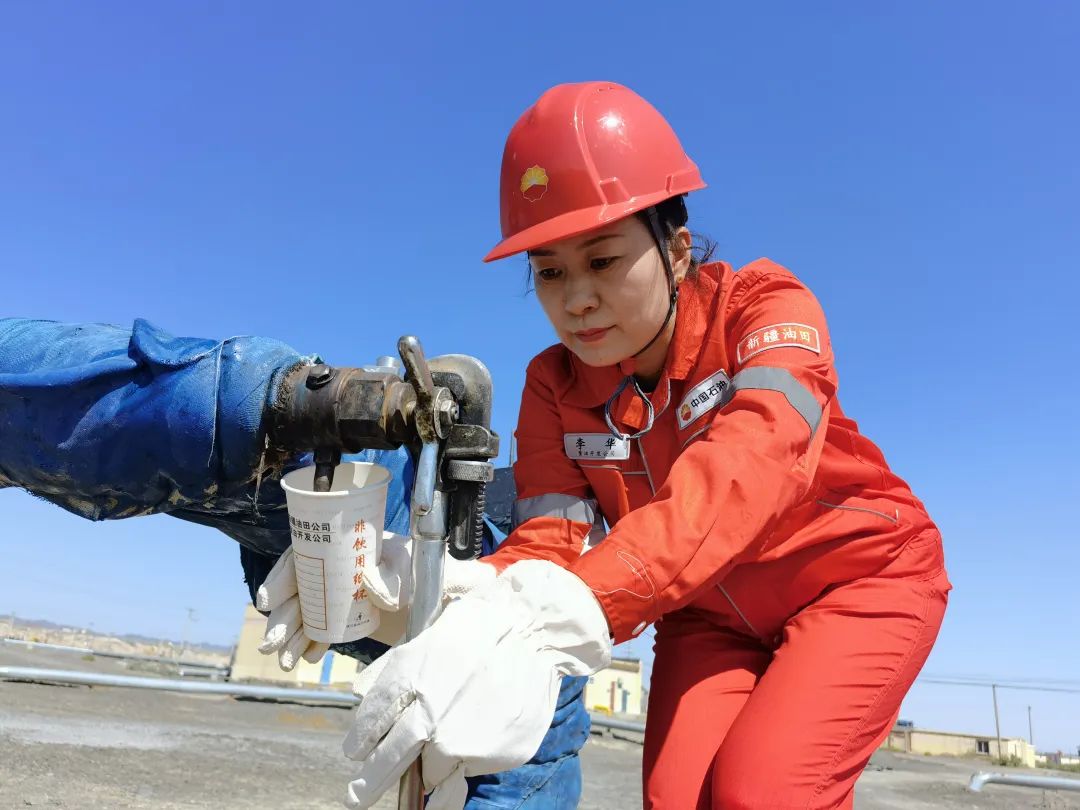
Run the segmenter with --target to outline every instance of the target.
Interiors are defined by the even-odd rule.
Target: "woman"
[[[529,366],[517,432],[518,527],[491,559],[502,586],[455,603],[422,639],[389,654],[387,671],[371,687],[345,750],[365,763],[352,795],[361,806],[389,756],[381,735],[414,723],[429,787],[498,764],[470,753],[526,752],[543,724],[522,718],[535,703],[550,707],[553,689],[543,674],[582,674],[604,664],[609,638],[624,642],[655,621],[657,630],[644,758],[645,807],[668,809],[701,808],[851,807],[855,781],[895,721],[903,698],[927,658],[943,618],[948,589],[939,533],[920,502],[840,408],[832,350],[823,314],[815,298],[787,269],[762,258],[736,272],[723,262],[697,263],[683,196],[705,185],[665,120],[644,100],[618,84],[588,83],[554,87],[520,118],[506,142],[501,179],[502,241],[485,259],[527,253],[538,299],[561,342],[538,355]],[[475,681],[490,703],[505,702],[505,725],[531,730],[519,740],[493,724],[485,743],[455,735]],[[418,658],[442,653],[439,690],[417,674]],[[452,640],[470,633],[469,655],[451,656]],[[515,675],[509,686],[490,673],[502,664]]]

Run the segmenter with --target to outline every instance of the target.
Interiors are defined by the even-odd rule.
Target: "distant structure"
[[[267,682],[309,688],[313,686],[330,686],[342,689],[350,689],[359,665],[355,659],[329,652],[317,665],[301,660],[291,672],[285,672],[279,667],[277,655],[262,655],[257,649],[262,640],[267,620],[249,603],[245,610],[243,623],[231,666],[231,680],[243,682]]]
[[[997,737],[992,737],[921,729],[906,721],[901,721],[891,732],[881,747],[888,750],[914,754],[983,757],[989,760],[1016,758],[1023,765],[1034,768],[1037,764],[1035,748],[1028,741],[1021,738],[1002,738],[999,752]]]
[[[1080,749],[1076,754],[1071,754],[1060,752],[1050,752],[1036,755],[1036,763],[1041,766],[1054,767],[1080,767]]]
[[[623,714],[639,716],[644,713],[642,704],[643,690],[641,661],[635,658],[613,658],[610,666],[590,676],[585,692],[585,702],[588,709],[609,714]]]

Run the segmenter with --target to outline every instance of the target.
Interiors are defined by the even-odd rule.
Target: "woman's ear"
[[[690,270],[692,255],[692,236],[689,230],[684,226],[679,228],[673,233],[668,241],[668,249],[671,260],[673,273],[677,284],[681,284]]]

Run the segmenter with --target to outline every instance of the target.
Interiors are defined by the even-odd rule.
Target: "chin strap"
[[[634,377],[636,369],[636,358],[650,348],[664,333],[676,311],[679,293],[672,267],[665,237],[661,227],[656,206],[651,206],[645,211],[653,237],[657,244],[665,270],[669,291],[669,308],[663,323],[650,341],[631,357],[619,363],[620,369],[625,376],[605,405],[604,412],[605,420],[612,435],[623,440],[638,438],[652,429],[655,417],[653,405]],[[643,429],[632,435],[624,434],[615,427],[611,414],[612,407],[624,390],[632,384],[635,393],[644,403],[647,415],[646,425]]]

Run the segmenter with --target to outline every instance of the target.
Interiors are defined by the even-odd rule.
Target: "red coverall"
[[[650,396],[656,415],[654,427],[640,439],[614,440],[604,421],[604,404],[622,378],[619,368],[588,368],[563,346],[553,346],[531,361],[517,429],[517,527],[491,561],[501,568],[521,558],[546,558],[568,567],[593,589],[607,616],[616,642],[626,641],[655,621],[657,628],[644,757],[644,793],[646,809],[851,807],[855,781],[896,720],[900,703],[929,654],[944,615],[948,589],[939,532],[905,482],[890,471],[882,454],[840,410],[833,356],[822,310],[813,295],[785,268],[761,258],[736,273],[724,262],[703,266],[697,278],[682,284],[675,330],[662,376]],[[647,423],[643,401],[627,388],[612,408],[615,425],[625,434],[634,434]]]

